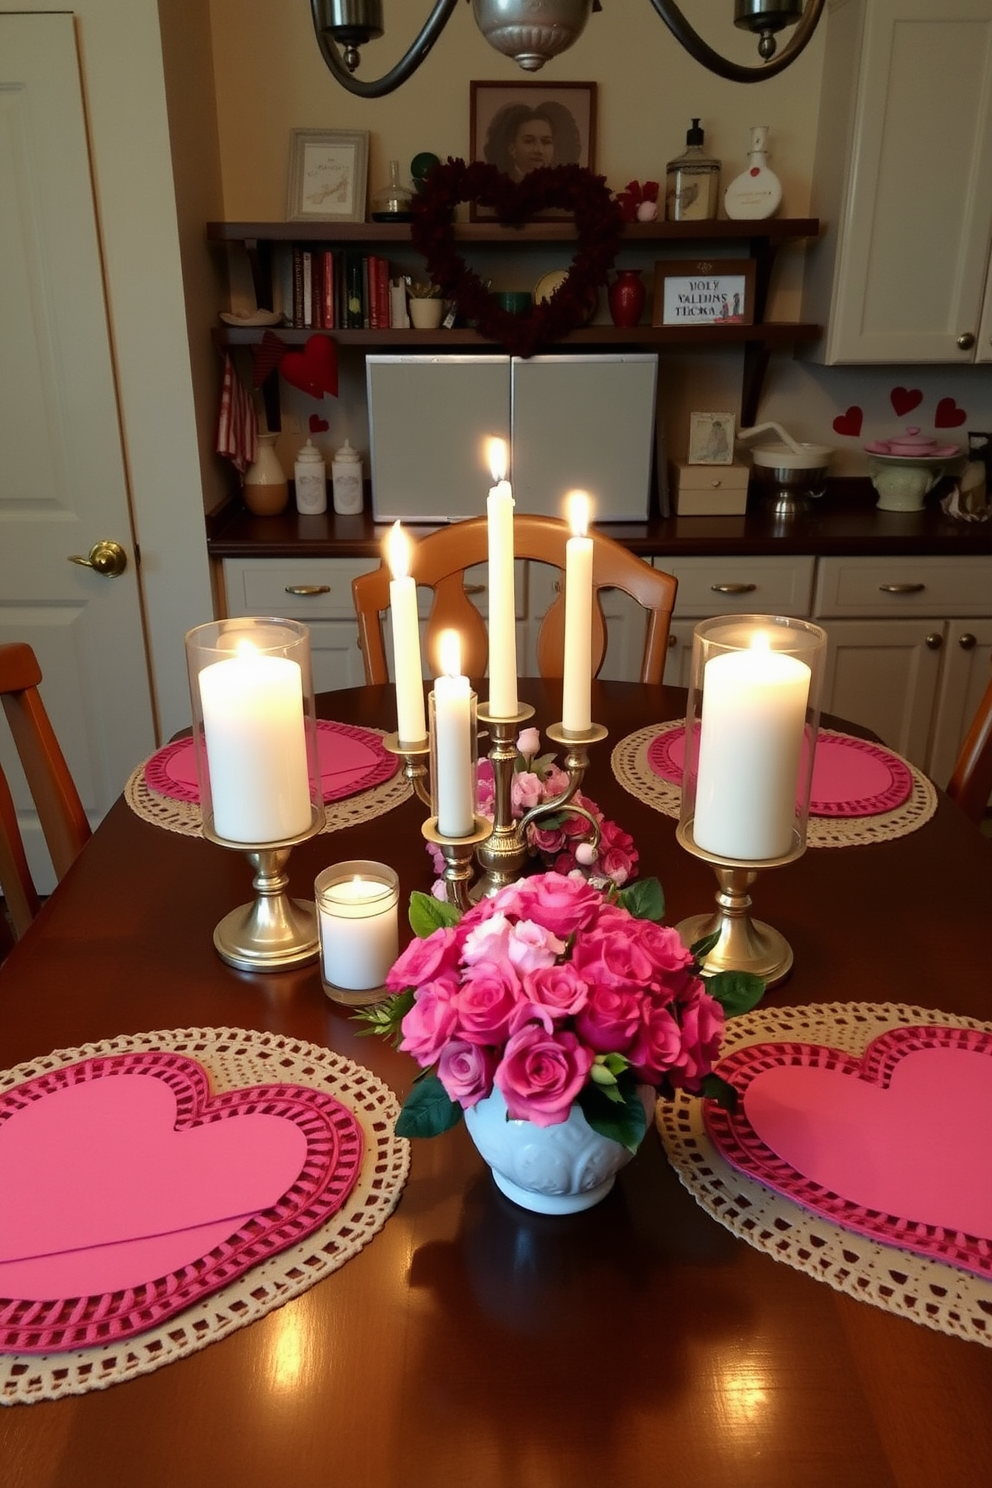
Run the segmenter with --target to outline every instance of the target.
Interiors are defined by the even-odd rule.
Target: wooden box
[[[703,465],[676,461],[671,463],[670,473],[671,495],[674,511],[679,515],[728,515],[743,514],[746,508],[750,467],[740,462],[727,465]]]

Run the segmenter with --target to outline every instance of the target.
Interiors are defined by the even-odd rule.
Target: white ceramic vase
[[[592,1207],[606,1197],[612,1188],[618,1171],[634,1156],[626,1147],[594,1132],[577,1105],[573,1106],[566,1121],[545,1128],[524,1120],[507,1120],[507,1107],[499,1089],[494,1089],[491,1095],[465,1111],[466,1126],[478,1150],[491,1169],[495,1183],[508,1198],[533,1212],[556,1215],[572,1213]],[[648,1123],[653,1116],[656,1095],[650,1086],[638,1087]]]
[[[437,329],[441,324],[444,313],[444,302],[441,298],[411,297],[409,301],[409,311],[411,323],[414,328],[429,329]]]

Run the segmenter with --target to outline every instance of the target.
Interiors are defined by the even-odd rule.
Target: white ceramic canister
[[[345,444],[335,454],[332,464],[333,507],[336,514],[357,514],[363,510],[363,481],[361,457],[346,438]]]
[[[327,510],[327,487],[325,462],[318,449],[309,438],[297,454],[294,470],[296,508],[302,514],[320,514]]]

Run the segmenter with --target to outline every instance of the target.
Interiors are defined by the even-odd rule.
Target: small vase
[[[278,435],[274,433],[258,433],[256,458],[245,473],[243,488],[243,498],[249,511],[259,516],[276,515],[283,511],[288,502],[288,482],[276,452],[275,446]]]
[[[616,277],[608,291],[608,300],[611,317],[615,326],[626,328],[636,326],[639,322],[646,302],[646,289],[639,270],[633,269],[622,269],[617,271]]]
[[[588,1124],[579,1106],[573,1106],[566,1121],[545,1128],[524,1120],[509,1120],[503,1094],[495,1087],[491,1095],[465,1111],[466,1126],[478,1150],[491,1169],[496,1186],[510,1199],[533,1212],[558,1215],[577,1212],[592,1207],[606,1197],[614,1185],[616,1174],[634,1155],[622,1145],[598,1134]],[[641,1086],[639,1092],[649,1123],[654,1111],[655,1095],[650,1086]]]

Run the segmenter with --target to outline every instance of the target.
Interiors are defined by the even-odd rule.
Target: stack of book
[[[391,275],[389,261],[382,256],[355,250],[294,246],[292,262],[292,326],[298,328],[330,329],[396,329],[410,326],[406,305],[406,280],[401,276]]]

